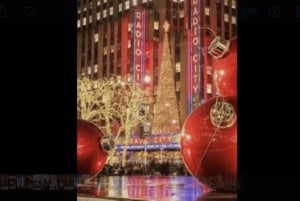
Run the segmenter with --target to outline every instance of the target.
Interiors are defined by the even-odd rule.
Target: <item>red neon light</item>
[[[137,9],[135,13],[135,21],[134,28],[136,28],[132,31],[134,31],[134,45],[135,43],[134,50],[134,62],[134,77],[135,83],[140,84],[141,84],[141,82],[142,76],[141,78],[142,64],[143,46],[143,40],[142,33],[143,35],[142,24],[142,13],[140,9]]]

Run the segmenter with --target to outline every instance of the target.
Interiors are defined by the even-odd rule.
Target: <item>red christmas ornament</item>
[[[94,175],[101,171],[103,168],[107,159],[107,152],[102,148],[101,142],[103,135],[102,131],[96,126],[92,123],[85,120],[77,119],[77,170],[78,174],[87,174]]]
[[[236,39],[232,41],[231,40],[229,51],[223,58],[218,59],[214,60],[213,68],[214,74],[214,78],[216,82],[216,87],[219,89],[220,93],[219,95],[224,96],[237,96],[237,44]]]
[[[236,114],[237,110],[237,99],[234,95],[229,97],[216,97],[211,99],[199,106],[188,116],[183,125],[181,137],[181,152],[184,163],[190,173],[200,181],[202,176],[216,176],[218,175],[232,177],[237,177],[237,124],[236,120],[237,118]]]

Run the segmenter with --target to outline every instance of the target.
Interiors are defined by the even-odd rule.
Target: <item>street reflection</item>
[[[195,179],[191,176],[100,176],[102,177],[97,177],[87,182],[78,185],[77,190],[79,196],[104,197],[132,198],[136,199],[152,201],[200,201],[200,198],[209,193],[211,189],[205,185],[202,184]]]

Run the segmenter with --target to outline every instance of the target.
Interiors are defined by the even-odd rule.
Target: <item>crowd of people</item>
[[[174,163],[169,160],[164,161],[162,162],[155,158],[156,159],[153,159],[148,163],[146,165],[142,163],[132,163],[128,162],[123,168],[120,164],[116,164],[112,165],[106,164],[104,168],[99,174],[102,175],[166,175],[164,176],[173,175],[189,175],[189,174],[184,165],[185,164],[179,163]]]

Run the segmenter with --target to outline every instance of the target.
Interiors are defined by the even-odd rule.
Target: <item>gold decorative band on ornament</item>
[[[236,121],[236,113],[232,104],[226,101],[221,101],[217,101],[214,105],[213,104],[210,110],[210,117],[211,121],[214,126],[222,129],[227,128],[233,126]]]

